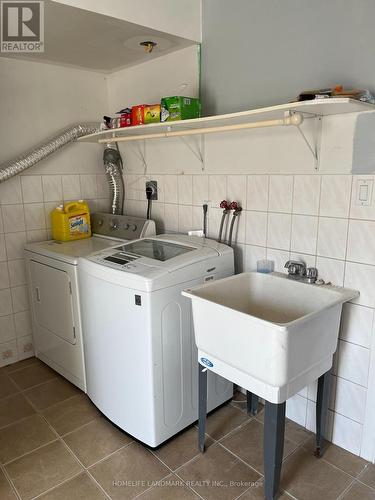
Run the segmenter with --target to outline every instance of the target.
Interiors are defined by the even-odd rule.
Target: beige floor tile
[[[19,392],[19,390],[15,384],[9,378],[6,374],[0,372],[0,398],[3,398],[15,393]]]
[[[0,428],[4,426],[26,417],[33,414],[35,411],[22,394],[16,394],[0,400]]]
[[[164,479],[153,487],[144,493],[139,496],[139,500],[198,500],[199,498],[191,489],[187,487],[185,483],[175,475],[171,474]]]
[[[300,425],[291,420],[286,419],[285,428],[285,437],[289,440],[298,444],[301,444],[305,442],[315,435]]]
[[[13,490],[2,471],[0,469],[0,496],[1,500],[16,500],[17,498]]]
[[[56,439],[55,435],[40,415],[35,414],[27,418],[4,428],[0,430],[0,459],[3,464],[33,450]]]
[[[9,373],[9,377],[13,380],[20,389],[24,390],[34,386],[48,381],[58,376],[58,374],[46,365],[37,363],[39,364],[33,364],[15,372]]]
[[[375,490],[372,489],[357,482],[355,482],[350,488],[347,493],[343,496],[342,500],[374,500],[375,498]]]
[[[6,373],[10,373],[29,366],[34,364],[45,365],[41,361],[34,357],[32,357],[12,364],[5,367],[4,366],[4,370]]]
[[[330,500],[335,500],[350,485],[352,478],[343,472],[324,461],[325,460],[318,459],[301,447],[287,459],[283,464],[281,483],[281,487],[292,495],[299,499],[308,500],[315,500],[319,499]]]
[[[224,446],[237,455],[243,460],[262,474],[263,472],[263,433],[264,427],[262,423],[255,419],[253,419],[239,429],[235,431],[221,441]],[[297,448],[297,444],[285,438],[284,443],[284,458]]]
[[[327,442],[324,450],[323,459],[347,473],[355,477],[359,475],[363,471],[366,466],[367,462],[363,459],[329,442]],[[314,453],[316,447],[315,440],[315,435],[312,435],[303,446],[309,453]],[[375,473],[374,475],[374,486],[375,484]]]
[[[25,395],[28,397],[38,410],[42,410],[57,403],[81,393],[79,389],[63,378],[57,378],[46,383],[25,391]]]
[[[60,441],[56,441],[36,450],[29,454],[6,465],[6,469],[16,488],[23,500],[27,500],[57,485],[72,476],[80,472],[81,467]]]
[[[173,470],[177,469],[200,453],[198,447],[198,428],[193,427],[180,434],[152,452],[157,456],[169,467]],[[214,442],[208,435],[206,438],[206,448]]]
[[[237,391],[238,392],[235,392],[230,404],[235,407],[247,414],[247,400],[246,395],[241,392]],[[258,415],[261,415],[264,409],[264,405],[260,402],[259,401],[258,408]]]
[[[264,500],[264,490],[263,483],[264,485],[264,480],[265,479],[261,478],[247,491],[241,496],[239,500]],[[280,492],[279,497],[278,495],[278,500],[290,500],[293,498],[285,492]]]
[[[239,391],[235,391],[232,399],[230,402],[231,405],[241,410],[242,411],[247,411],[246,399],[246,395]]]
[[[155,457],[151,453],[138,443],[133,443],[115,453],[105,460],[93,466],[89,471],[93,476],[110,496],[114,500],[123,500],[133,498],[147,489],[155,482],[164,478],[169,474],[169,470]]]
[[[40,499],[47,500],[103,500],[107,498],[94,481],[86,473],[82,473],[68,481],[39,497]]]
[[[245,413],[234,407],[230,405],[225,405],[218,409],[213,412],[208,416],[206,424],[206,433],[210,435],[213,439],[218,440],[228,433],[233,430],[250,419]]]
[[[131,437],[118,429],[102,417],[100,417],[83,427],[64,436],[64,440],[83,464],[87,467],[117,450],[123,446],[131,442]]]
[[[231,500],[236,498],[254,483],[261,477],[253,470],[231,454],[218,444],[213,444],[206,452],[184,466],[175,473],[185,481],[187,481],[197,493],[206,499],[211,500]]]
[[[360,476],[360,481],[371,487],[375,489],[375,465],[372,464],[368,464],[364,471]]]
[[[91,402],[87,396],[83,394],[78,394],[78,395],[69,399],[51,406],[42,412],[45,417],[55,430],[61,435],[71,432],[79,427],[88,423],[95,418],[99,416],[99,412]]]

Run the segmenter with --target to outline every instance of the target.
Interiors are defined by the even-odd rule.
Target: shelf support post
[[[315,123],[315,128],[314,133],[313,144],[311,144],[305,134],[300,125],[297,125],[297,128],[300,134],[310,151],[313,156],[314,160],[314,166],[315,170],[319,171],[320,161],[321,138],[322,132],[322,115],[313,115]]]
[[[194,155],[199,161],[200,162],[202,166],[201,167],[202,171],[204,171],[204,137],[205,136],[201,135],[199,136],[200,140],[195,142],[196,148],[193,147],[186,138],[185,136],[179,136],[179,138]]]

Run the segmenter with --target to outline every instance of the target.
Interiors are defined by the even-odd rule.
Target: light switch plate
[[[373,179],[367,179],[361,178],[357,180],[356,191],[356,195],[355,204],[358,206],[370,206],[372,203],[373,187],[373,183],[374,183]]]

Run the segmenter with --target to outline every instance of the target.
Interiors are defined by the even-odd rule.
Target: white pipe
[[[288,126],[292,125],[297,126],[303,122],[303,115],[300,113],[293,113],[295,114],[288,115],[281,119],[268,120],[255,122],[219,126],[196,129],[190,129],[174,131],[168,131],[157,133],[152,133],[133,136],[114,137],[105,139],[99,139],[97,143],[103,143],[124,142],[171,137],[205,134],[219,132],[232,131],[245,129],[262,128],[278,126]]]

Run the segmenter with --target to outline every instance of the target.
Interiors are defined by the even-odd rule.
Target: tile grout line
[[[28,397],[25,393],[24,396],[25,398],[40,417],[47,425],[56,437],[56,439],[46,443],[40,447],[36,448],[25,454],[22,456],[28,455],[39,449],[43,447],[59,441],[62,443],[75,461],[82,467],[82,465],[78,458],[72,452],[58,434],[56,430],[54,429],[41,412]],[[71,476],[63,481],[66,481],[79,474],[78,473]],[[59,485],[63,483],[58,483],[55,487]],[[46,493],[44,491],[39,494]],[[81,469],[80,473],[83,471]],[[16,460],[18,459],[13,459]]]
[[[316,236],[315,253],[315,257],[316,261],[315,262],[315,266],[317,266],[317,260],[319,256],[318,255],[319,231],[320,233],[320,223],[321,219],[320,214],[321,200],[322,192],[323,176],[319,174],[320,177],[319,182],[319,194],[318,198],[317,217],[317,231]]]
[[[350,490],[353,485],[354,485],[356,481],[353,478],[353,480],[344,490],[336,499],[337,500],[342,500]]]
[[[15,495],[18,499],[22,500],[22,499],[16,488],[14,483],[10,477],[3,464],[0,464],[0,470],[3,472],[4,476],[10,485],[11,488]]]
[[[101,463],[107,459],[111,457],[118,452],[126,448],[131,446],[133,444],[137,442],[133,440],[120,447],[104,457],[101,458],[95,462],[86,467],[82,464],[84,468],[88,471],[95,466]],[[72,453],[74,454],[75,453],[71,450]],[[78,457],[77,458],[79,461]]]
[[[95,478],[87,468],[85,471],[91,480],[97,485],[101,492],[102,491],[104,493],[107,498],[111,500],[112,498],[104,489],[102,486]]]
[[[34,452],[37,451],[46,446],[56,442],[60,439],[55,438],[40,445],[22,454],[7,461],[2,464],[5,467],[16,461],[28,456]]]
[[[39,498],[43,495],[52,491],[56,488],[68,482],[72,479],[79,476],[84,471],[80,471],[72,476],[63,480],[62,482],[52,487],[47,489],[40,493],[39,493],[35,496],[31,497],[31,499],[29,500],[33,500]]]
[[[82,469],[78,473],[71,476],[60,483],[54,485],[53,489],[70,480],[85,471],[89,475],[105,494],[108,497],[107,493],[105,491],[99,483],[97,482],[88,469],[74,453],[68,445],[52,426],[41,412],[43,411],[38,409],[25,394],[25,397],[31,405],[41,417],[52,431],[57,437],[57,439],[50,442],[55,442],[60,441],[63,446],[77,463],[79,464]],[[88,467],[91,467],[104,460],[121,449],[131,444],[131,442],[126,445],[91,465]],[[51,443],[47,443],[42,446],[38,448],[40,448]],[[46,492],[39,493],[39,496]],[[36,450],[32,450],[30,453]],[[72,399],[71,397],[67,399]]]
[[[375,487],[369,485],[365,483],[360,479],[362,476],[367,467],[367,465],[363,471],[361,471],[361,472],[357,478],[356,477],[356,482],[357,482],[375,492]]]
[[[153,450],[149,449],[146,450],[149,452],[170,471],[167,475],[158,481],[156,482],[160,482],[171,474],[179,478],[185,485],[188,489],[194,491],[192,492],[197,493],[192,488],[188,486],[184,479],[177,475],[173,469],[167,464],[158,456],[155,454]],[[133,498],[137,498],[139,497],[154,487],[154,485],[149,488],[148,488],[144,491],[135,497]],[[185,466],[187,464],[182,464],[181,466],[176,469],[177,470],[181,467]],[[201,497],[198,493],[198,496],[204,500],[203,497]],[[197,455],[193,457],[194,459]]]

